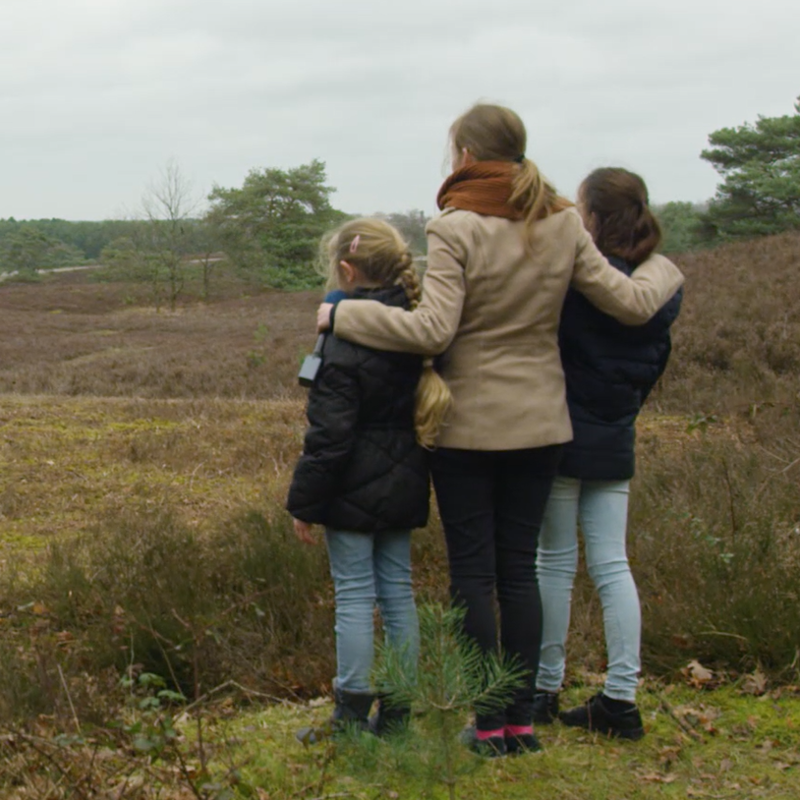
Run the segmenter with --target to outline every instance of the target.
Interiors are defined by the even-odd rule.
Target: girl
[[[411,582],[410,529],[427,524],[429,494],[428,451],[449,403],[449,392],[428,362],[415,355],[379,352],[328,335],[322,351],[322,365],[309,395],[307,413],[309,425],[302,455],[296,467],[287,502],[299,540],[313,544],[312,523],[324,524],[335,594],[337,673],[334,683],[335,707],[333,722],[365,726],[373,699],[370,683],[373,649],[373,610],[377,601],[390,645],[404,649],[412,666],[418,650],[418,623]],[[358,219],[343,224],[324,245],[330,272],[341,290],[360,303],[368,299],[399,309],[416,308],[421,290],[409,250],[397,230],[379,219]],[[381,706],[373,725],[378,733],[408,712]]]
[[[430,465],[447,543],[453,601],[465,607],[465,630],[487,654],[500,646],[529,670],[530,678],[497,713],[477,713],[473,748],[491,755],[539,748],[532,727],[534,680],[541,636],[541,609],[535,567],[538,533],[562,445],[572,437],[557,339],[558,321],[566,291],[572,284],[604,311],[629,324],[641,324],[651,317],[682,283],[682,275],[669,260],[654,256],[631,278],[610,265],[594,245],[578,214],[540,174],[534,162],[526,157],[526,131],[519,117],[508,108],[479,104],[457,119],[450,129],[453,171],[439,191],[438,202],[443,214],[428,224],[428,265],[421,304],[411,311],[374,302],[342,300],[335,308],[323,303],[317,317],[321,330],[331,325],[338,337],[381,349],[433,355],[443,353],[441,371],[453,394],[453,411],[440,434]],[[499,603],[499,638],[494,606]]]
[[[533,715],[538,722],[551,722],[558,713],[558,694],[563,680],[572,588],[578,557],[577,523],[580,519],[588,571],[599,593],[603,609],[608,661],[605,689],[585,704],[560,715],[564,723],[630,739],[639,739],[645,734],[635,700],[640,663],[640,608],[636,587],[628,564],[625,545],[629,484],[634,472],[635,421],[641,406],[664,370],[671,350],[669,327],[678,315],[681,299],[680,291],[644,326],[630,329],[591,306],[582,295],[570,290],[564,304],[558,335],[574,439],[566,445],[546,510],[539,543],[537,567],[544,615],[542,647]],[[603,168],[590,173],[579,189],[578,208],[600,251],[625,275],[632,275],[660,243],[660,227],[649,208],[647,187],[639,176],[620,168]]]

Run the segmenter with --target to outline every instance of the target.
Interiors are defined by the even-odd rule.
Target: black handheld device
[[[325,339],[325,333],[318,336],[313,352],[305,357],[301,366],[298,376],[299,384],[305,387],[309,387],[313,386],[322,363],[322,350]]]

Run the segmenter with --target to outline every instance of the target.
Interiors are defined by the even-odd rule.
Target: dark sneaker
[[[527,733],[510,733],[507,729],[504,735],[506,752],[509,755],[520,755],[528,753],[537,752],[542,749],[541,744],[533,732]]]
[[[610,704],[621,705],[618,701],[614,701],[608,698],[602,693],[598,693],[583,705],[562,713],[558,716],[562,723],[568,726],[579,727],[611,736],[633,740],[641,739],[645,734],[640,713],[635,704],[627,704],[620,710],[612,712]]]
[[[506,739],[500,735],[482,739],[478,738],[476,728],[472,725],[464,729],[459,736],[460,741],[464,744],[474,753],[481,756],[489,758],[501,757],[507,755],[506,743]]]
[[[534,724],[552,724],[559,715],[559,694],[545,691],[536,691],[533,696],[532,713],[532,720]]]

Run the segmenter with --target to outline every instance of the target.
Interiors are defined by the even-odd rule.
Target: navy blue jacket
[[[303,453],[296,467],[287,501],[287,508],[295,518],[312,523],[321,523],[332,529],[369,533],[423,527],[427,522],[429,503],[428,453],[417,443],[414,422],[415,393],[422,369],[422,359],[419,355],[379,351],[349,342],[330,334],[326,338],[322,353],[322,363],[314,385],[310,390],[307,409],[309,426],[305,437]],[[406,295],[401,287],[376,290],[357,290],[354,296],[379,300],[389,305],[407,307]]]
[[[586,480],[624,480],[632,477],[635,469],[635,422],[642,405],[665,368],[671,349],[669,328],[678,315],[682,297],[682,289],[645,325],[633,327],[623,325],[597,309],[580,293],[570,289],[564,302],[559,331],[559,341],[574,439],[564,446],[559,475]],[[621,259],[609,258],[611,264],[629,276],[635,268]]]

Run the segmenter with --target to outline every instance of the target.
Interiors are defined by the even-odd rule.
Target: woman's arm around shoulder
[[[427,226],[428,246],[428,265],[422,284],[422,300],[417,308],[411,311],[384,305],[376,301],[360,300],[345,300],[337,303],[334,321],[335,334],[341,338],[381,350],[409,352],[430,356],[439,354],[449,346],[457,331],[463,306],[465,289],[464,268],[467,258],[471,231],[467,212],[444,212]]]
[[[640,325],[648,321],[680,289],[684,279],[679,269],[668,259],[662,255],[654,254],[639,266],[630,277],[611,266],[596,246],[577,215],[575,213],[577,227],[576,248],[572,285],[589,299],[596,307],[627,325]]]

